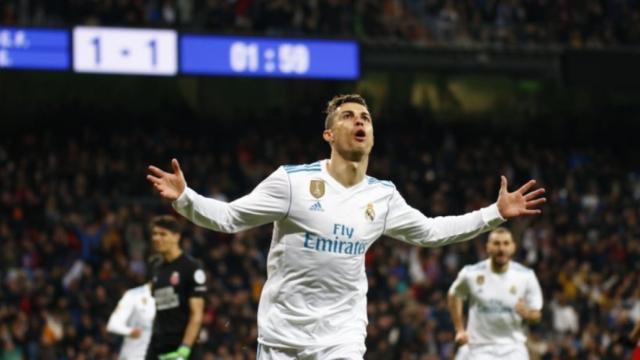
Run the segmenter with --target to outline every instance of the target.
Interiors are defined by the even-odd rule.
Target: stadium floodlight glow
[[[177,34],[175,30],[145,29],[90,27],[80,26],[73,29],[73,67],[75,72],[89,73],[133,74],[171,76],[177,74]]]
[[[25,28],[13,27],[0,27],[0,69],[24,69],[47,70],[68,70],[70,66],[69,45],[69,38],[67,30]]]
[[[352,41],[268,38],[229,36],[190,35],[181,35],[180,44],[180,73],[191,75],[220,75],[262,77],[308,78],[354,80],[360,76],[359,61],[359,48],[357,42]]]

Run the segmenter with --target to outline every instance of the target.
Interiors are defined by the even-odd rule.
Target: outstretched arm
[[[276,221],[286,216],[290,202],[290,187],[287,173],[281,167],[261,183],[248,195],[229,203],[202,196],[186,186],[186,182],[177,160],[172,160],[173,173],[167,173],[154,166],[149,167],[150,174],[146,176],[163,198],[173,201],[173,206],[176,211],[198,225],[217,231],[229,233],[236,232],[267,223]]]
[[[409,206],[399,193],[395,190],[389,205],[385,234],[392,237],[415,245],[427,247],[441,246],[470,239],[501,224],[508,219],[522,216],[539,214],[541,210],[535,208],[547,200],[540,197],[545,191],[543,188],[528,192],[536,184],[533,179],[514,192],[508,192],[506,178],[503,176],[497,202],[485,208],[462,215],[429,218],[416,209]]]

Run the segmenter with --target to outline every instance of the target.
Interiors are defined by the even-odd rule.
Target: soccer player
[[[150,285],[149,283],[127,290],[123,295],[114,311],[109,318],[107,326],[107,331],[125,337],[121,349],[119,357],[120,360],[144,360],[151,337],[153,322],[156,313],[155,306],[155,302],[151,294]]]
[[[267,280],[262,291],[258,312],[258,359],[363,359],[367,321],[366,304],[367,282],[364,263],[364,253],[380,236],[385,235],[419,246],[434,247],[470,239],[502,223],[508,218],[539,213],[538,205],[545,201],[540,195],[545,191],[541,189],[529,192],[536,182],[531,181],[515,192],[507,192],[507,180],[503,176],[497,202],[491,206],[460,216],[429,218],[407,204],[393,184],[366,175],[369,157],[374,141],[373,122],[364,99],[358,95],[340,95],[328,102],[323,138],[331,147],[330,159],[304,165],[281,166],[246,196],[229,203],[201,196],[188,187],[177,159],[172,160],[172,173],[150,165],[147,178],[163,198],[171,201],[178,212],[198,225],[222,232],[233,233],[268,223],[274,223],[273,235],[267,262]]]
[[[542,292],[535,273],[530,269],[512,260],[516,247],[512,234],[507,228],[500,227],[490,232],[486,246],[489,259],[464,267],[450,288],[448,298],[449,308],[456,331],[456,341],[460,344],[468,344],[469,349],[466,358],[477,360],[499,359],[504,360],[519,360],[528,359],[529,355],[525,345],[526,337],[523,322],[536,322],[540,320],[543,301]],[[469,316],[467,328],[464,327],[463,312],[463,301],[469,301]]]
[[[153,333],[146,360],[187,360],[200,329],[203,315],[204,299],[207,290],[205,273],[200,262],[185,254],[180,247],[181,230],[178,222],[174,217],[166,215],[156,217],[151,221],[152,241],[154,250],[162,257],[162,261],[154,267],[151,282],[153,296],[156,304],[156,315],[153,328]]]

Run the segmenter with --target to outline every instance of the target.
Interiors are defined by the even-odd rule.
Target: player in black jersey
[[[180,246],[181,229],[176,219],[171,216],[158,216],[152,220],[151,225],[153,249],[161,256],[161,261],[154,265],[152,271],[152,292],[155,299],[157,312],[154,322],[152,338],[146,358],[148,360],[187,360],[200,329],[203,315],[204,299],[207,290],[206,285],[206,276],[201,263],[183,252]]]

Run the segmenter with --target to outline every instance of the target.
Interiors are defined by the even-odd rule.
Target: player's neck
[[[497,273],[503,273],[507,271],[508,270],[510,261],[508,261],[502,265],[498,264],[491,260],[491,266],[492,272]]]
[[[327,164],[327,170],[332,177],[345,187],[351,187],[361,182],[366,175],[368,163],[368,156],[363,157],[360,161],[350,161],[345,159],[334,151]]]
[[[182,255],[182,251],[179,247],[170,250],[163,254],[163,259],[164,257],[165,262],[171,262],[178,258],[178,257]]]

